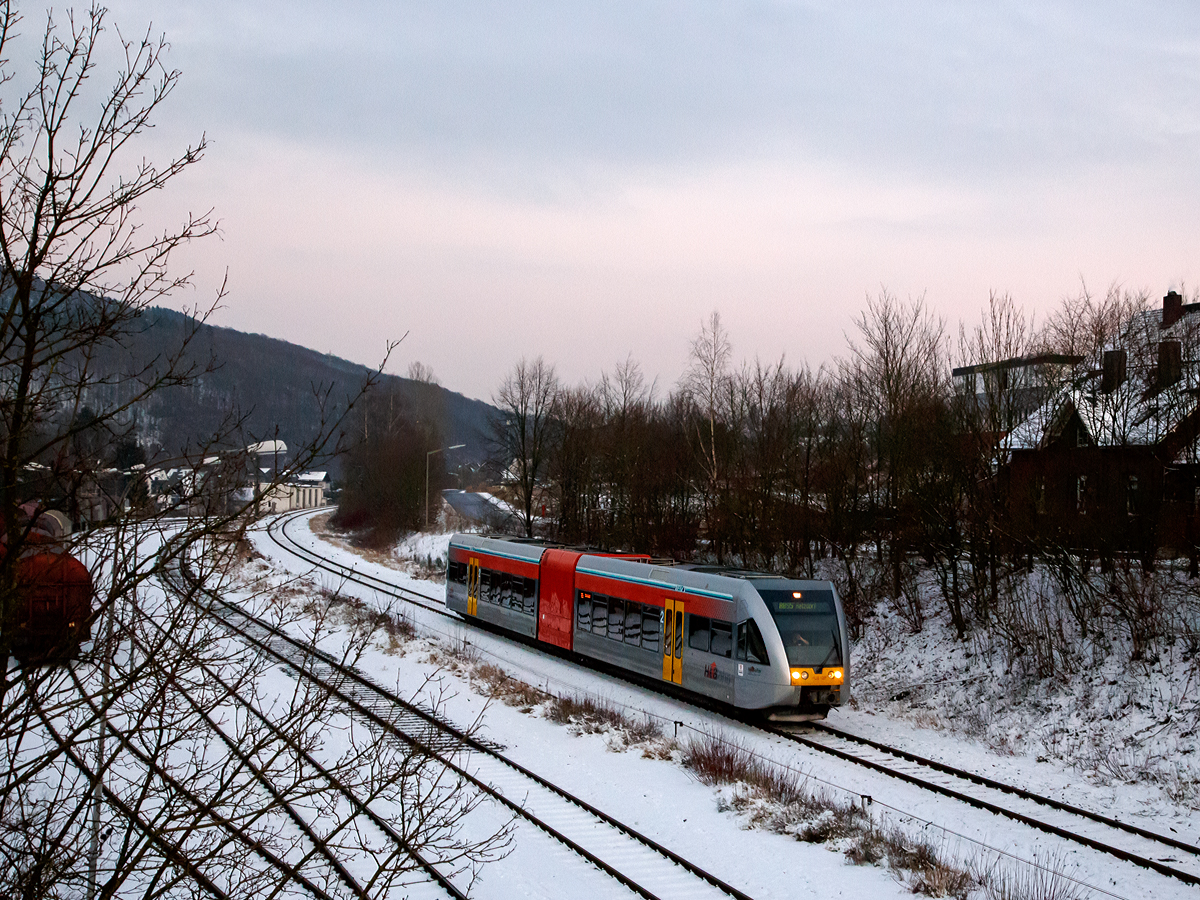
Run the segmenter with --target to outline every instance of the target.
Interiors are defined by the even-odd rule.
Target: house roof
[[[1046,446],[1058,437],[1076,412],[1091,442],[1098,447],[1127,446],[1156,446],[1178,432],[1182,426],[1200,416],[1200,363],[1189,361],[1183,365],[1182,377],[1179,382],[1162,390],[1149,390],[1137,379],[1130,378],[1109,394],[1099,392],[1099,373],[1093,373],[1060,392],[1038,408],[1012,431],[1011,441],[1012,449],[1036,449]]]
[[[248,446],[246,451],[249,453],[262,455],[269,454],[286,454],[288,450],[286,443],[281,440],[271,440],[254,443]]]
[[[962,375],[980,373],[1038,365],[1074,365],[1083,361],[1084,357],[1064,354],[1050,353],[1029,356],[1017,357],[999,361],[965,366],[952,369],[952,376],[956,377]]]

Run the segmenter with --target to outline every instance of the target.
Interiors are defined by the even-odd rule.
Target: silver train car
[[[447,564],[446,605],[469,619],[546,644],[739,709],[760,710],[774,720],[797,721],[819,718],[848,699],[850,660],[845,615],[834,586],[828,581],[794,580],[764,573],[712,566],[656,564],[646,556],[584,552],[534,542],[456,533],[451,539]]]

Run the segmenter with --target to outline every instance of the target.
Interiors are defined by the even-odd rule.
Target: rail
[[[695,703],[710,713],[725,716],[773,735],[797,742],[809,748],[864,767],[938,794],[1009,819],[1190,884],[1200,884],[1200,875],[1172,866],[1169,862],[1123,848],[992,801],[904,770],[894,765],[812,739],[803,734],[766,724],[747,715]],[[895,758],[995,791],[1013,796],[1130,835],[1196,856],[1200,863],[1200,847],[1195,845],[1088,810],[865,738],[861,738],[823,723],[808,726],[848,742],[858,743]],[[268,536],[279,546],[314,566],[352,582],[384,593],[459,622],[467,621],[453,612],[429,604],[441,602],[436,598],[332,562],[299,544],[287,534],[286,526],[299,516],[294,515],[277,520],[268,527]],[[531,647],[532,641],[512,638],[518,644]],[[584,667],[597,668],[584,659],[576,659]],[[637,681],[639,687],[655,689],[642,681]],[[611,668],[605,667],[605,674],[615,674]]]

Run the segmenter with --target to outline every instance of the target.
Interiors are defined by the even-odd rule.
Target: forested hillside
[[[324,420],[331,421],[344,409],[347,399],[356,395],[371,371],[365,366],[267,336],[196,323],[185,314],[154,307],[141,316],[141,326],[120,348],[92,362],[110,382],[93,388],[97,405],[113,404],[122,392],[133,390],[130,374],[157,367],[164,359],[177,352],[192,330],[196,330],[183,352],[186,362],[209,370],[186,386],[167,386],[130,414],[139,440],[150,451],[160,449],[168,455],[210,441],[230,414],[244,417],[241,432],[247,442],[278,438],[293,446],[303,446],[316,436],[322,425],[322,404],[318,397],[325,397]],[[434,427],[448,444],[467,444],[462,454],[472,462],[485,457],[484,438],[491,406],[429,383],[389,375],[382,377],[376,389],[399,399],[406,413],[437,417]]]

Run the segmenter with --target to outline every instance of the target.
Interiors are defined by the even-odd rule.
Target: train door
[[[478,616],[477,610],[481,578],[481,567],[478,558],[471,558],[468,563],[467,582],[467,614],[473,616]]]
[[[684,600],[665,599],[664,603],[663,640],[663,660],[662,675],[663,679],[678,684],[682,682],[682,661]]]

